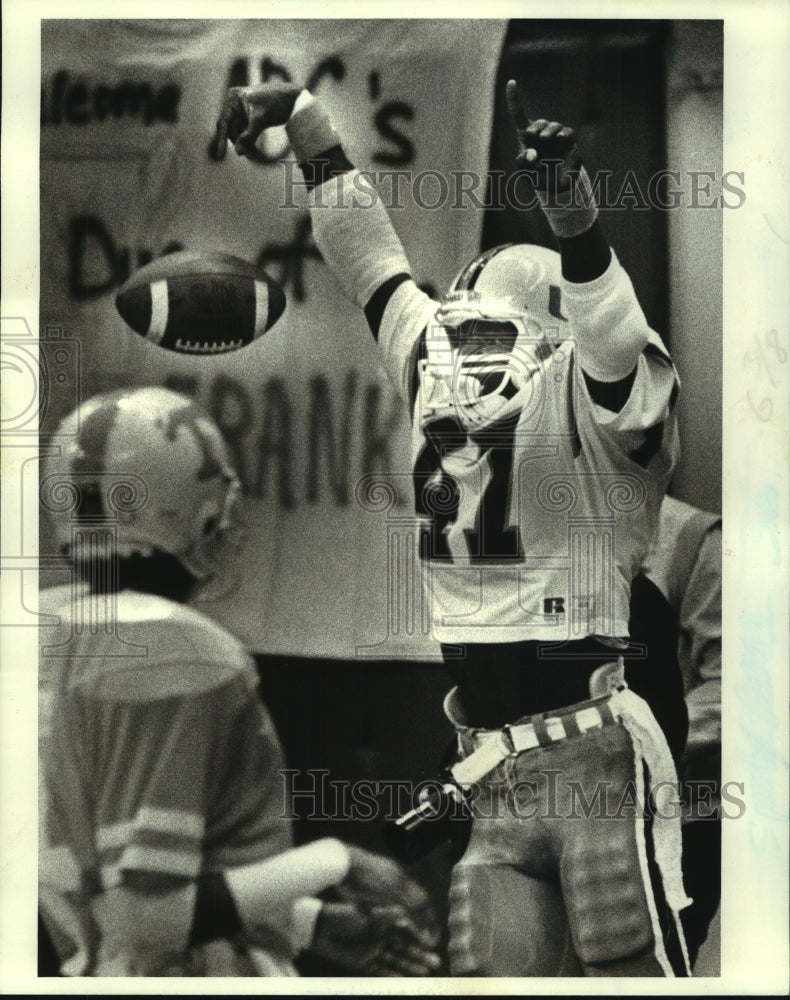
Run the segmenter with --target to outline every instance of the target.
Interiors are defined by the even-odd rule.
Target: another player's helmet
[[[560,310],[560,257],[557,252],[532,244],[505,244],[481,253],[460,271],[451,285],[435,317],[442,335],[446,336],[454,355],[454,390],[457,400],[466,405],[477,405],[486,397],[507,395],[509,382],[517,389],[526,382],[548,346],[563,339],[566,321]]]
[[[241,489],[219,429],[189,398],[162,388],[147,387],[103,393],[88,400],[60,422],[56,439],[60,452],[49,459],[41,486],[42,505],[53,513],[60,550],[74,560],[85,559],[104,549],[100,541],[92,552],[89,538],[112,535],[118,556],[151,555],[156,550],[175,556],[188,571],[201,580],[212,573],[218,539],[233,523],[233,508]]]

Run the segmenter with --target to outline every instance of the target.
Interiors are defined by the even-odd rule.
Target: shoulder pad
[[[118,636],[129,645],[130,656],[118,655],[118,641],[111,645],[105,637],[97,635],[91,645],[94,649],[74,673],[73,686],[90,691],[93,696],[115,701],[142,702],[204,694],[236,681],[241,689],[251,693],[257,686],[257,674],[251,659],[237,639],[205,616],[191,609],[157,597],[124,591],[117,598]]]

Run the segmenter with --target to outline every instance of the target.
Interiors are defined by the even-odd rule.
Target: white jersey
[[[283,815],[282,756],[277,734],[258,696],[256,668],[236,639],[202,615],[162,598],[128,591],[103,599],[65,587],[42,593],[41,611],[60,617],[61,627],[41,630],[40,713],[40,907],[67,975],[103,975],[101,896],[120,882],[125,869],[192,879],[204,872],[215,872],[262,859],[291,847],[291,827]]]
[[[601,407],[591,398],[572,337],[574,310],[584,309],[584,285],[573,285],[573,304],[562,303],[570,319],[553,342],[539,337],[494,355],[462,358],[434,317],[437,306],[410,280],[398,285],[384,309],[379,336],[386,367],[412,404],[415,507],[422,521],[421,544],[435,637],[443,643],[578,640],[587,636],[626,637],[628,632],[630,586],[655,529],[662,497],[679,453],[674,405],[678,394],[678,376],[659,337],[650,330],[627,402],[618,413]],[[611,298],[611,314],[625,313],[635,295],[614,254],[607,273],[595,282],[598,301],[603,287]]]

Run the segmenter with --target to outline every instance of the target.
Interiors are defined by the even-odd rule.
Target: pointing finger
[[[507,82],[506,89],[506,101],[509,114],[518,128],[525,129],[530,124],[523,107],[523,97],[516,81],[511,79]]]
[[[216,123],[215,132],[211,145],[211,151],[214,158],[218,160],[224,159],[227,149],[228,132],[231,109],[230,95],[226,94],[224,98],[219,117]]]

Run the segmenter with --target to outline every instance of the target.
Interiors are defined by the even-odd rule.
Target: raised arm
[[[621,267],[604,234],[590,180],[583,165],[574,130],[557,122],[528,119],[525,98],[515,81],[510,80],[506,92],[509,113],[515,125],[520,149],[517,160],[528,171],[540,203],[559,244],[563,281],[563,304],[572,328],[582,369],[591,395],[596,403],[614,411],[620,410],[627,400],[635,377],[638,360],[648,342],[650,331],[627,274]]]
[[[325,110],[310,93],[294,85],[268,84],[259,87],[233,88],[227,93],[214,138],[214,154],[221,160],[230,139],[239,155],[255,158],[255,141],[267,127],[285,125],[308,189],[314,237],[319,250],[346,294],[363,309],[374,337],[380,339],[390,367],[400,384],[409,387],[420,336],[437,306],[412,282],[408,260],[386,211],[369,179],[354,169]],[[559,243],[563,276],[563,302],[577,345],[579,360],[592,399],[609,410],[620,411],[629,397],[640,357],[651,334],[631,283],[605,238],[587,173],[582,165],[574,131],[558,122],[528,119],[524,97],[513,80],[507,84],[508,109],[515,124],[520,147],[519,161],[531,172],[537,196]]]
[[[371,331],[382,350],[384,364],[405,396],[411,396],[415,389],[416,361],[423,332],[437,305],[412,280],[410,266],[400,240],[371,180],[353,167],[325,110],[308,91],[289,86],[269,84],[253,88],[233,88],[227,94],[213,140],[213,153],[218,160],[224,157],[228,141],[232,141],[238,154],[255,159],[254,143],[265,128],[284,124],[304,176],[315,242],[343,292],[363,310]]]
[[[356,170],[348,158],[326,111],[309,91],[291,85],[267,84],[259,87],[232,88],[226,96],[212,144],[214,156],[222,160],[230,140],[239,155],[255,159],[255,142],[264,130],[275,125],[284,125],[303,173],[305,185],[308,191],[315,240],[326,261],[350,298],[363,308],[373,333],[377,336],[385,308],[398,286],[410,279],[410,267],[401,243],[372,183]],[[324,211],[336,207],[340,211]]]

